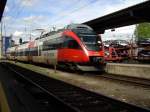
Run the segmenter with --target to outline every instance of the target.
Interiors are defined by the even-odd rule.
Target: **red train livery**
[[[41,37],[27,43],[22,44],[14,47],[9,48],[7,51],[7,58],[10,59],[22,61],[30,61],[38,63],[51,64],[49,65],[55,64],[67,67],[74,69],[86,70],[87,71],[103,70],[104,60],[104,53],[102,41],[99,35],[96,34],[93,30],[93,29],[86,25],[80,24],[72,24],[67,26],[67,28],[56,31],[53,31],[45,34],[41,36]]]

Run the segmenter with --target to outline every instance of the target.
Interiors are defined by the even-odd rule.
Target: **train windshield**
[[[74,31],[79,37],[83,43],[84,43],[88,50],[92,50],[97,51],[101,50],[101,45],[102,45],[100,37],[93,31],[88,29],[78,29],[74,30]]]

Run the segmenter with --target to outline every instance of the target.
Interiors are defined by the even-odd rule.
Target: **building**
[[[11,36],[3,36],[2,39],[3,37],[2,41],[3,39],[3,46],[2,51],[2,55],[5,56],[7,48],[9,48],[11,45]]]

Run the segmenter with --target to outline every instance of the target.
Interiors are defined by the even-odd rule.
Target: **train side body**
[[[23,61],[41,63],[53,65],[56,64],[61,65],[59,64],[65,65],[69,65],[78,67],[79,65],[80,69],[82,67],[88,66],[88,68],[92,66],[97,67],[95,68],[100,67],[104,65],[104,52],[101,39],[92,29],[85,25],[74,25],[73,27],[69,25],[69,28],[59,32],[54,33],[54,34],[49,33],[44,37],[30,42],[19,46],[14,48],[8,48],[13,50],[9,51],[8,49],[7,57],[10,59],[16,59],[20,61]],[[14,52],[14,54],[12,53],[8,53],[10,52]]]

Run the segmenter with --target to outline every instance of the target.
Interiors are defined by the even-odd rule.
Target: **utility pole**
[[[3,47],[2,48],[3,44],[3,38],[2,40],[3,33],[2,35],[3,29],[2,31],[3,23],[1,19],[1,29],[0,42],[0,59],[2,59],[2,55]]]

